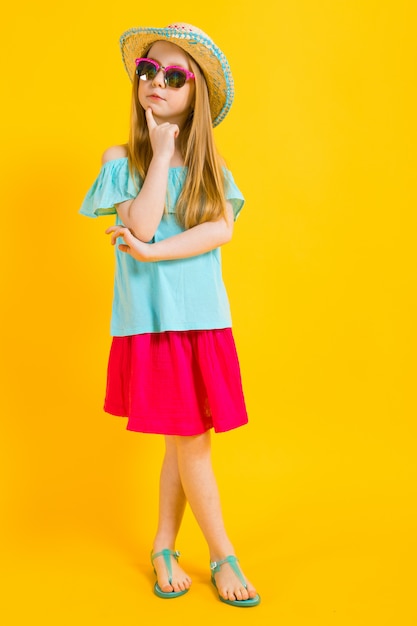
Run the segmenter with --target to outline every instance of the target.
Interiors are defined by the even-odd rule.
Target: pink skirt
[[[246,424],[248,420],[243,393],[238,359],[231,328],[215,330],[195,331],[174,331],[113,338],[109,358],[106,396],[104,409],[107,413],[128,418],[127,429],[139,432],[171,435],[190,436],[201,434],[212,427],[217,432],[224,432]]]

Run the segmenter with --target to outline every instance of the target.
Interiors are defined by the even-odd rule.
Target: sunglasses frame
[[[195,79],[195,75],[188,70],[180,66],[172,65],[164,67],[158,64],[154,59],[150,58],[135,58],[136,69],[136,73],[139,79],[146,80],[153,80],[160,70],[164,73],[164,80],[165,86],[178,89],[183,87],[188,80]],[[150,79],[145,78],[145,74],[139,75],[138,70],[138,65],[142,62],[146,62],[151,64],[155,69],[155,75]],[[179,71],[183,73],[185,77],[184,83],[178,87],[169,84],[170,76],[166,73],[171,71]]]

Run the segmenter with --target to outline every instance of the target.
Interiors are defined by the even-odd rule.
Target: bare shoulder
[[[127,145],[117,145],[109,148],[103,153],[102,158],[102,165],[109,161],[121,158],[127,157]]]

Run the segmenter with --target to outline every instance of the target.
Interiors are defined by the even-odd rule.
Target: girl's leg
[[[177,450],[173,437],[165,436],[165,442],[166,448],[160,476],[159,514],[158,525],[153,547],[153,554],[167,548],[175,551],[175,542],[182,520],[186,504],[186,498],[182,486],[178,469]],[[172,585],[168,581],[168,576],[162,555],[154,560],[154,566],[157,573],[158,583],[161,590],[166,592],[183,590],[189,588],[191,580],[172,556]]]
[[[210,555],[210,561],[219,561],[230,555],[234,555],[234,549],[225,529],[221,508],[219,493],[211,462],[211,445],[210,430],[202,435],[191,437],[176,437],[177,453],[179,473],[184,491],[191,508],[208,544]],[[216,585],[219,592],[225,599],[234,600],[242,600],[256,596],[256,591],[248,580],[246,590],[227,562],[216,575]]]

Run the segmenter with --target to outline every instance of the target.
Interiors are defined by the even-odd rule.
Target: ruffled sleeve
[[[231,203],[233,209],[235,221],[237,219],[244,204],[245,200],[242,194],[236,185],[232,174],[229,170],[225,169],[224,171],[225,175],[225,196],[227,201]]]
[[[80,214],[90,217],[95,217],[117,213],[115,206],[124,201],[133,199],[137,196],[139,189],[139,181],[136,181],[136,186],[130,175],[127,157],[122,158],[109,161],[103,165],[97,178],[85,197],[80,210]]]

